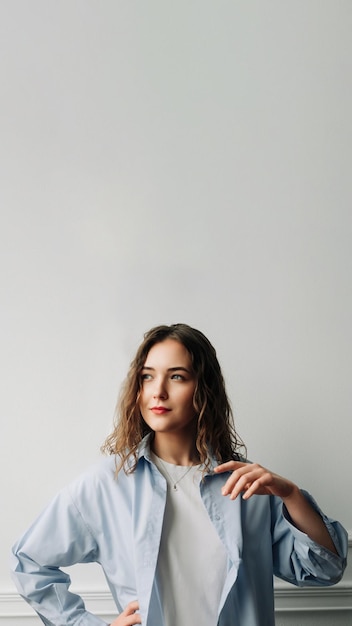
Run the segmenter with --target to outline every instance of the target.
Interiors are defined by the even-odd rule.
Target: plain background
[[[204,331],[217,349],[236,417],[237,429],[247,444],[249,457],[294,480],[312,492],[324,510],[352,529],[351,489],[351,228],[352,3],[348,0],[148,2],[104,0],[3,0],[0,5],[1,135],[0,147],[1,397],[1,527],[0,590],[12,589],[7,566],[10,546],[59,488],[100,457],[99,448],[111,426],[117,393],[131,359],[145,331],[155,324],[184,321]],[[77,585],[95,588],[103,582],[95,568],[77,574]]]

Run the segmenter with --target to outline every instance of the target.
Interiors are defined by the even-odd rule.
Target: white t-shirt
[[[199,486],[202,474],[201,466],[184,467],[167,463],[152,453],[152,459],[168,483],[167,497],[157,569],[157,575],[166,626],[193,626],[198,623],[207,626],[216,626],[220,599],[227,571],[227,558],[225,550],[208,515],[200,495]]]

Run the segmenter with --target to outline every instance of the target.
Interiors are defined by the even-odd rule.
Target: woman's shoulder
[[[128,463],[124,463],[120,456],[115,454],[111,454],[103,457],[95,463],[91,465],[78,475],[68,486],[70,493],[75,496],[82,494],[96,493],[113,490],[115,494],[120,490],[130,490],[138,473],[144,473],[144,463],[138,462],[134,469],[132,460]],[[140,456],[144,456],[146,450],[144,444],[140,450]]]
[[[95,491],[108,486],[112,487],[117,482],[117,475],[118,464],[118,459],[114,454],[101,459],[86,468],[67,485],[68,490],[73,494],[77,494],[83,492]]]

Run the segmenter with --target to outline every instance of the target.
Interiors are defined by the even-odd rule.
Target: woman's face
[[[155,433],[187,434],[194,435],[196,412],[193,405],[193,399],[196,386],[196,378],[192,368],[191,358],[184,345],[173,339],[166,339],[163,341],[155,344],[150,350],[145,361],[141,374],[140,410],[144,420]]]

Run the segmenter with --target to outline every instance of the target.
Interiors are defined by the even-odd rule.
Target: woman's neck
[[[183,438],[170,436],[170,433],[166,434],[162,433],[155,433],[151,446],[152,450],[158,457],[167,462],[177,465],[182,465],[187,466],[197,464],[199,463],[199,455],[196,449],[195,443],[193,439],[191,441]]]

